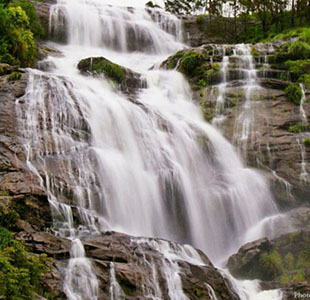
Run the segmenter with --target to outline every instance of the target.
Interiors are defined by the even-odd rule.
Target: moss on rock
[[[87,72],[92,74],[93,75],[102,75],[116,83],[121,84],[125,79],[126,72],[125,71],[123,67],[108,60],[103,57],[97,57],[93,58],[88,58],[81,60],[78,64],[78,69],[83,72]]]
[[[286,95],[294,104],[299,105],[302,97],[302,91],[299,85],[297,84],[290,84],[285,90]]]

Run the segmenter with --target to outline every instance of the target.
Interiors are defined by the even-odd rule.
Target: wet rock
[[[303,161],[308,162],[310,158],[310,149],[303,141],[308,137],[309,125],[304,126],[301,117],[300,107],[294,104],[286,95],[285,90],[291,82],[287,81],[288,77],[287,70],[269,68],[265,63],[284,42],[280,41],[266,44],[255,44],[250,50],[255,54],[254,59],[260,68],[256,73],[257,77],[256,82],[257,88],[251,88],[250,101],[252,118],[249,130],[249,137],[241,142],[242,120],[246,98],[246,80],[249,75],[249,60],[233,54],[239,49],[231,45],[224,45],[208,44],[195,48],[179,51],[162,63],[162,67],[168,69],[175,69],[186,75],[194,93],[195,98],[200,104],[205,120],[209,122],[214,121],[221,129],[223,133],[239,150],[249,165],[266,171],[266,177],[270,182],[273,193],[278,205],[282,209],[294,208],[309,202],[310,194],[309,186],[310,180],[303,169],[304,168],[309,175],[310,171],[308,164],[304,165]],[[226,86],[222,104],[218,105],[217,100],[220,90],[218,84],[222,81],[223,75],[221,69],[221,64],[224,55],[229,56],[229,64],[226,71]],[[310,117],[310,91],[305,90],[306,99],[303,107],[306,117]],[[187,59],[190,55],[190,67],[188,72]],[[219,111],[221,115],[220,121],[216,118]]]
[[[262,279],[263,273],[259,268],[261,255],[265,252],[269,252],[271,248],[271,243],[267,238],[263,238],[246,244],[239,249],[237,253],[231,256],[228,261],[227,266],[231,273],[233,275],[240,278],[253,279],[258,279],[256,278]]]
[[[238,252],[229,258],[227,266],[234,276],[241,278],[248,279],[258,279],[263,280],[262,287],[265,289],[283,288],[289,291],[293,284],[298,284],[308,280],[310,273],[310,232],[302,231],[285,234],[272,240],[264,239],[258,240],[247,244],[241,247]]]
[[[51,5],[55,4],[58,2],[55,0],[45,0],[43,1],[31,1],[34,6],[37,13],[39,17],[39,21],[41,25],[42,25],[46,32],[47,34],[49,31],[49,25],[50,9]]]
[[[102,75],[116,84],[117,84],[124,93],[131,94],[135,93],[139,89],[146,87],[146,81],[142,79],[141,75],[127,68],[123,67],[108,60],[103,57],[93,57],[91,58],[87,58],[80,61],[77,66],[81,73],[85,75],[89,75],[98,76]]]
[[[109,232],[104,235],[98,236],[86,237],[82,239],[86,252],[87,256],[92,258],[93,264],[100,282],[100,295],[99,299],[105,299],[109,297],[111,278],[111,268],[114,268],[116,279],[126,299],[138,299],[143,297],[147,291],[160,297],[160,299],[168,299],[169,287],[168,279],[173,268],[178,268],[183,289],[189,299],[210,299],[209,290],[206,282],[212,287],[216,295],[218,300],[225,299],[230,300],[239,299],[228,282],[212,264],[208,258],[200,251],[195,252],[197,257],[190,260],[190,254],[184,252],[184,246],[170,242],[158,239],[142,238],[135,238],[124,234],[112,232]]]

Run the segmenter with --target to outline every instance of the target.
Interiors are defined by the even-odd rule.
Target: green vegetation
[[[197,287],[193,289],[193,291],[194,295],[195,295],[199,298],[204,297],[202,296],[206,296],[206,294],[207,294],[205,290]]]
[[[297,124],[289,126],[288,131],[294,133],[298,133],[310,131],[310,124],[300,123]]]
[[[38,51],[35,39],[44,36],[44,31],[37,21],[38,17],[33,6],[29,1],[23,0],[19,0],[15,2],[12,2],[8,0],[0,0],[0,62],[10,64],[19,67],[27,67],[32,65],[38,57]]]
[[[14,230],[16,226],[16,222],[19,216],[17,212],[15,210],[11,209],[7,209],[0,207],[0,228],[3,227],[4,227],[10,230]]]
[[[206,101],[201,101],[203,102],[200,102],[201,111],[202,111],[204,119],[208,122],[210,122],[215,116],[215,110],[210,103]]]
[[[125,73],[122,68],[118,65],[111,62],[106,61],[102,61],[97,64],[93,65],[93,69],[95,73],[99,74],[103,74],[102,73],[107,77],[118,83],[121,83],[125,78]]]
[[[283,262],[281,257],[278,251],[274,250],[269,253],[264,253],[261,257],[261,263],[263,270],[265,273],[266,278],[275,278],[283,274],[284,271],[283,266]]]
[[[201,14],[197,16],[197,20],[195,21],[199,24],[202,24],[205,20],[207,16],[206,14]]]
[[[206,87],[221,80],[220,67],[221,67],[220,63],[211,63],[207,61],[205,54],[191,50],[187,51],[181,50],[169,58],[166,62],[166,66],[168,69],[177,68],[182,73],[187,76],[190,83],[194,85],[198,89],[202,87]]]
[[[14,239],[11,233],[3,227],[0,227],[0,297],[4,297],[4,299],[17,300],[29,300],[33,299],[33,292],[40,294],[42,290],[41,276],[49,270],[48,264],[52,261],[44,255],[37,256],[35,255],[29,255],[21,243]]]
[[[185,74],[189,76],[193,75],[197,70],[203,63],[206,58],[205,57],[203,54],[195,52],[191,50],[188,52],[187,52],[185,56],[181,59],[180,64],[181,69],[183,72]]]
[[[260,54],[255,47],[252,47],[251,51],[251,55],[254,56],[260,56]]]
[[[303,141],[303,143],[306,147],[310,147],[310,138],[305,138]]]
[[[176,52],[173,56],[169,58],[169,63],[168,61],[167,68],[170,69],[174,69],[177,65],[178,61],[184,56],[185,52],[184,50],[179,50],[181,51]]]
[[[302,97],[302,91],[299,85],[297,84],[290,84],[285,90],[285,92],[287,96],[294,104],[299,105]]]
[[[14,81],[22,79],[22,73],[18,72],[13,72],[9,75],[8,80],[10,81]]]
[[[92,74],[97,75],[98,75],[102,74],[109,79],[110,79],[116,83],[122,83],[125,79],[126,74],[124,68],[102,57],[98,57],[94,58],[89,58],[81,60],[78,65],[79,70],[92,73]]]

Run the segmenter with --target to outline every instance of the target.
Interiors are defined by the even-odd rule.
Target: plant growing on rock
[[[294,104],[299,105],[302,97],[302,91],[299,85],[297,84],[290,84],[285,90],[286,95]]]
[[[189,76],[194,75],[192,74],[197,73],[198,70],[197,69],[203,62],[205,60],[205,56],[203,54],[195,52],[190,50],[181,60],[180,62],[180,66],[184,73]]]
[[[275,278],[283,274],[283,262],[281,257],[279,253],[275,250],[271,251],[273,252],[268,253],[264,253],[261,257],[261,263],[266,275],[266,277],[270,279]]]
[[[37,256],[33,255],[29,255],[20,242],[14,239],[11,233],[3,227],[0,227],[0,296],[11,300],[29,300],[33,299],[33,293],[35,292],[40,293],[41,287],[42,289],[40,280],[43,274],[50,270],[46,263],[50,260],[44,255]]]
[[[305,138],[303,141],[303,142],[306,147],[310,147],[310,138]]]
[[[125,72],[122,67],[102,57],[97,57],[95,58],[89,58],[81,60],[78,65],[78,69],[84,72],[88,72],[95,75],[98,75],[102,74],[109,79],[119,84],[123,82],[125,78]]]

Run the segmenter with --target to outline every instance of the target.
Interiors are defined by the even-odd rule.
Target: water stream
[[[216,128],[204,121],[198,106],[193,102],[190,88],[184,77],[179,72],[148,68],[164,60],[169,55],[186,46],[182,43],[181,24],[176,17],[155,10],[150,13],[139,7],[111,6],[109,2],[94,0],[60,0],[51,10],[50,29],[57,36],[66,27],[67,36],[65,44],[50,44],[61,51],[62,55],[48,57],[48,61],[53,63],[54,69],[48,72],[29,69],[29,82],[25,96],[17,101],[16,109],[20,122],[20,129],[24,136],[28,167],[39,177],[47,193],[53,214],[55,234],[74,240],[64,286],[68,300],[84,300],[97,299],[98,284],[79,238],[83,235],[113,230],[139,236],[158,237],[192,245],[203,250],[215,264],[221,264],[244,243],[250,239],[255,239],[266,235],[266,231],[261,224],[264,219],[278,215],[268,184],[260,173],[247,167],[236,150],[221,134]],[[138,92],[134,104],[107,79],[86,77],[79,74],[76,65],[80,59],[93,56],[103,56],[115,62],[141,73],[148,87]],[[236,56],[242,54],[250,68],[245,69],[250,83],[245,87],[249,106],[238,123],[242,127],[240,141],[245,143],[250,133],[250,94],[255,85],[255,73],[247,46],[241,45],[237,47]],[[165,256],[169,294],[171,300],[187,299],[182,290],[181,282],[178,278],[178,266],[174,259]],[[111,299],[124,299],[115,277],[114,265],[110,265]],[[244,299],[258,299],[259,289],[253,289]],[[273,299],[277,291],[264,292],[265,299]],[[163,253],[167,253],[165,245],[151,245]],[[157,295],[152,295],[153,299],[160,299],[160,290]],[[210,297],[216,298],[210,286]]]

